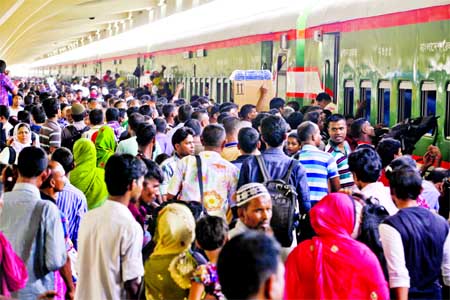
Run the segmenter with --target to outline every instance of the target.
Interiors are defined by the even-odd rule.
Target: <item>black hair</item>
[[[31,117],[29,112],[24,110],[18,112],[17,117],[18,121],[28,124],[31,124]]]
[[[320,112],[318,111],[309,111],[311,112],[307,112],[304,116],[303,121],[310,121],[316,124],[318,124],[320,119]]]
[[[299,112],[300,108],[300,104],[296,101],[290,101],[286,103],[286,105],[294,109],[294,112]]]
[[[265,142],[271,147],[278,147],[283,144],[286,136],[287,130],[287,124],[283,118],[278,116],[268,116],[262,120],[261,125],[261,134]]]
[[[354,138],[358,138],[361,136],[363,125],[367,122],[365,118],[359,118],[355,120],[354,120],[351,126],[350,131],[350,135]]]
[[[221,248],[224,244],[227,238],[228,232],[228,226],[226,222],[222,217],[208,215],[201,218],[197,221],[195,229],[196,237],[197,242],[202,249],[208,251],[212,251]]]
[[[167,123],[165,119],[163,118],[155,118],[154,121],[156,127],[156,131],[159,133],[165,133],[167,128]]]
[[[382,169],[382,165],[380,157],[374,149],[370,148],[363,148],[357,150],[353,152],[348,156],[348,160],[349,170],[355,173],[358,179],[366,183],[371,183],[376,182],[379,178],[381,174]]]
[[[228,112],[221,112],[217,119],[217,121],[219,124],[223,124],[224,119],[229,118],[227,117],[232,117],[232,115]]]
[[[202,139],[204,146],[216,147],[220,147],[225,139],[226,136],[224,128],[218,125],[214,124],[210,124],[204,128],[202,135]]]
[[[143,115],[152,116],[152,108],[147,104],[140,106],[139,109],[139,113],[141,113]]]
[[[133,130],[135,133],[139,125],[140,124],[145,122],[144,116],[141,114],[137,112],[130,115],[128,121],[128,125],[132,131]]]
[[[166,160],[172,156],[169,156],[169,155],[165,153],[163,153],[159,154],[155,159],[155,162],[159,165],[160,165]]]
[[[303,121],[303,114],[300,112],[297,111],[290,114],[286,120],[292,130],[295,130]]]
[[[422,178],[417,170],[409,166],[400,166],[393,169],[393,171],[389,173],[388,177],[390,185],[391,193],[401,200],[407,199],[411,199],[416,200],[420,194],[422,189]]]
[[[114,108],[118,108],[119,105],[123,103],[127,104],[126,103],[124,100],[119,100],[114,103]]]
[[[145,179],[156,179],[160,184],[163,182],[164,178],[163,172],[156,162],[153,161],[146,158],[144,158],[141,160],[145,163],[147,170],[146,174],[144,175]]]
[[[89,112],[89,118],[91,125],[99,125],[103,123],[103,111],[100,109],[94,109]]]
[[[144,176],[147,172],[147,168],[145,164],[139,159],[129,154],[115,154],[109,158],[106,164],[105,169],[105,182],[107,187],[108,193],[112,196],[122,196],[127,192],[129,187],[133,180],[136,180]]]
[[[176,106],[174,104],[170,103],[163,105],[162,110],[162,112],[165,118],[168,118],[172,112],[173,113],[176,109]]]
[[[376,150],[379,155],[381,158],[382,163],[382,167],[384,168],[390,164],[401,148],[401,144],[399,141],[392,138],[384,138],[379,142]]]
[[[119,121],[121,118],[124,119],[126,114],[126,109],[122,108],[120,108],[118,109],[119,113]]]
[[[133,106],[134,107],[129,107],[126,112],[128,119],[132,114],[140,112],[139,111],[139,107]]]
[[[52,160],[57,162],[61,164],[64,169],[66,173],[66,174],[73,170],[74,166],[74,160],[72,152],[67,148],[63,147],[59,147],[52,153],[51,158]]]
[[[214,104],[213,106],[208,107],[208,109],[207,109],[209,117],[213,117],[214,114],[219,113],[220,113],[220,106],[218,104]]]
[[[245,153],[251,153],[256,150],[260,137],[259,133],[256,129],[248,127],[244,127],[239,130],[238,137],[238,141],[240,149]]]
[[[280,246],[273,238],[263,233],[254,231],[249,231],[235,237],[225,244],[219,255],[217,266],[219,281],[222,287],[222,291],[227,299],[248,299],[256,294],[271,275],[276,274],[278,270],[280,262]]]
[[[139,124],[137,129],[136,132],[136,140],[139,146],[146,146],[150,144],[155,138],[156,134],[156,129],[154,125],[146,123],[142,123],[140,124]]]
[[[48,98],[44,100],[43,99],[42,105],[44,109],[47,118],[51,118],[55,117],[58,113],[59,109],[60,109],[58,100],[54,98]]]
[[[297,131],[297,137],[300,142],[305,142],[310,140],[316,129],[316,124],[310,121],[304,121],[298,126]]]
[[[253,109],[256,109],[256,106],[252,104],[246,104],[242,106],[239,112],[239,117],[243,119],[247,118],[250,113],[251,113]]]
[[[0,60],[0,73],[5,73],[6,69],[6,62],[4,60]]]
[[[119,121],[119,109],[115,108],[117,107],[112,107],[107,109],[105,114],[107,123],[108,122],[113,121]]]
[[[46,116],[43,107],[40,105],[36,105],[31,109],[31,113],[33,118],[36,123],[40,124],[45,122]],[[0,112],[1,110],[1,104],[0,106]],[[0,115],[1,117],[1,112]]]
[[[0,115],[1,117],[5,117],[5,119],[8,119],[10,115],[10,112],[8,106],[4,105],[0,105]]]
[[[178,120],[183,123],[190,119],[191,119],[192,113],[193,113],[193,109],[191,105],[187,104],[184,104],[178,108]]]
[[[76,122],[78,122],[84,120],[84,118],[86,115],[86,111],[84,111],[80,114],[72,114],[72,119]]]
[[[443,168],[435,168],[427,175],[425,179],[434,183],[438,183],[443,182],[443,181],[446,177],[450,177],[450,171]]]
[[[174,132],[174,133],[171,141],[173,146],[175,147],[176,144],[180,144],[182,142],[190,135],[194,136],[195,134],[193,131],[190,127],[182,127],[178,129]]]
[[[11,165],[2,165],[4,166],[2,170],[2,179],[1,184],[2,182],[2,187],[0,190],[0,194],[3,194],[3,192],[8,192],[12,191],[16,183],[19,173],[18,175],[18,170],[17,165],[13,164]]]
[[[219,109],[220,113],[231,113],[229,112],[233,109],[237,109],[238,107],[235,103],[231,102],[225,102],[221,104],[220,103]]]
[[[48,164],[48,160],[47,155],[41,148],[33,147],[26,147],[19,153],[18,162],[18,169],[19,173],[22,177],[29,178],[34,178],[42,174],[43,171],[47,168]]]
[[[319,93],[316,97],[316,101],[319,102],[323,101],[327,101],[327,102],[332,100],[330,96],[326,93],[324,92]]]
[[[234,133],[238,131],[240,122],[240,119],[236,117],[232,116],[225,118],[222,123],[226,133],[227,134],[229,135]]]
[[[203,113],[204,114],[208,114],[206,110],[204,108],[200,108],[196,110],[195,110],[192,115],[192,119],[195,119],[201,121]]]
[[[346,121],[345,117],[343,115],[339,114],[332,114],[329,118],[328,116],[327,123],[333,122],[337,122],[342,120],[345,121]]]
[[[187,121],[184,124],[185,127],[188,127],[192,129],[194,133],[194,136],[200,136],[202,131],[202,129],[200,121],[196,119],[191,119]]]
[[[266,117],[270,116],[270,114],[266,112],[260,112],[262,113],[258,113],[258,114],[254,120],[252,120],[252,127],[256,129],[257,130],[259,130],[260,124],[261,126],[261,121]]]
[[[269,105],[270,109],[275,109],[279,110],[284,107],[285,103],[285,101],[284,99],[279,97],[272,98]]]
[[[30,94],[29,94],[25,96],[24,99],[24,104],[25,106],[30,105],[33,103],[33,96]]]

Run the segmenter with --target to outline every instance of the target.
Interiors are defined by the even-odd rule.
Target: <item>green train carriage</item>
[[[430,115],[439,115],[437,144],[443,153],[444,167],[449,167],[450,153],[450,7],[449,1],[370,1],[351,0],[326,3],[312,8],[310,12],[300,16],[298,23],[297,54],[297,68],[301,70],[316,70],[321,81],[321,88],[332,95],[338,105],[338,112],[345,114],[355,113],[359,100],[365,101],[364,115],[372,124],[381,123],[391,127],[395,124],[407,118]],[[415,154],[421,157],[435,138],[428,133],[417,143]],[[299,101],[308,103],[315,94],[307,91]],[[311,86],[317,85],[317,81],[309,80]],[[295,91],[301,95],[303,91]]]

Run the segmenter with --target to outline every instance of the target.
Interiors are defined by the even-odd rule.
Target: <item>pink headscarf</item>
[[[24,288],[28,279],[28,275],[27,270],[25,265],[22,261],[17,255],[12,248],[10,244],[1,231],[0,234],[0,274],[1,294],[5,296],[10,296],[10,292],[16,291]]]
[[[353,200],[347,194],[333,193],[326,196],[313,207],[310,212],[311,224],[317,235],[313,239],[305,241],[298,245],[289,256],[286,262],[286,280],[285,299],[389,299],[389,289],[378,260],[367,246],[351,238],[354,225],[355,212]]]

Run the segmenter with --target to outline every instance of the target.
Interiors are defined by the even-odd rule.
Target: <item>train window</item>
[[[446,107],[445,124],[445,135],[447,139],[450,139],[450,82],[447,86],[446,103]]]
[[[363,112],[363,116],[364,116],[366,120],[370,120],[370,116],[371,110],[370,112],[371,102],[371,82],[367,80],[363,80],[365,81],[361,81],[360,88],[360,98],[365,104]]]
[[[435,115],[436,113],[436,84],[433,82],[424,82],[422,83],[421,94],[421,115],[424,116]]]
[[[354,88],[355,86],[353,81],[351,80],[347,80],[344,84],[344,113],[353,115],[354,101]]]
[[[399,87],[399,95],[398,116],[398,122],[402,121],[411,117],[412,99],[412,83],[409,81],[401,81]]]
[[[378,91],[378,117],[377,121],[385,126],[389,126],[390,120],[390,92],[391,86],[389,81],[381,81],[379,82]]]

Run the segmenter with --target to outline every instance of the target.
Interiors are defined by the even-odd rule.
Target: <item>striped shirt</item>
[[[351,149],[347,141],[344,141],[344,152],[342,152],[336,144],[330,139],[328,144],[325,149],[325,151],[331,154],[335,159],[337,166],[340,178],[340,184],[342,188],[352,187],[354,183],[352,174],[349,169],[348,162],[348,155],[351,153]]]
[[[68,230],[69,236],[73,243],[75,248],[77,249],[78,232],[80,223],[83,216],[87,211],[87,203],[85,195],[81,191],[75,187],[67,179],[63,191],[59,192],[57,200],[57,205],[60,210],[67,218],[69,226]]]
[[[310,192],[310,201],[314,204],[321,200],[325,196],[328,194],[328,183],[329,179],[336,177],[339,175],[334,157],[328,153],[320,150],[316,147],[311,145],[304,145],[299,153],[299,160],[306,170],[307,179]]]
[[[59,124],[58,123],[51,120],[46,120],[46,121],[42,126],[40,130],[39,135],[41,147],[49,153],[50,151],[50,147],[60,148],[61,144],[61,128]]]

